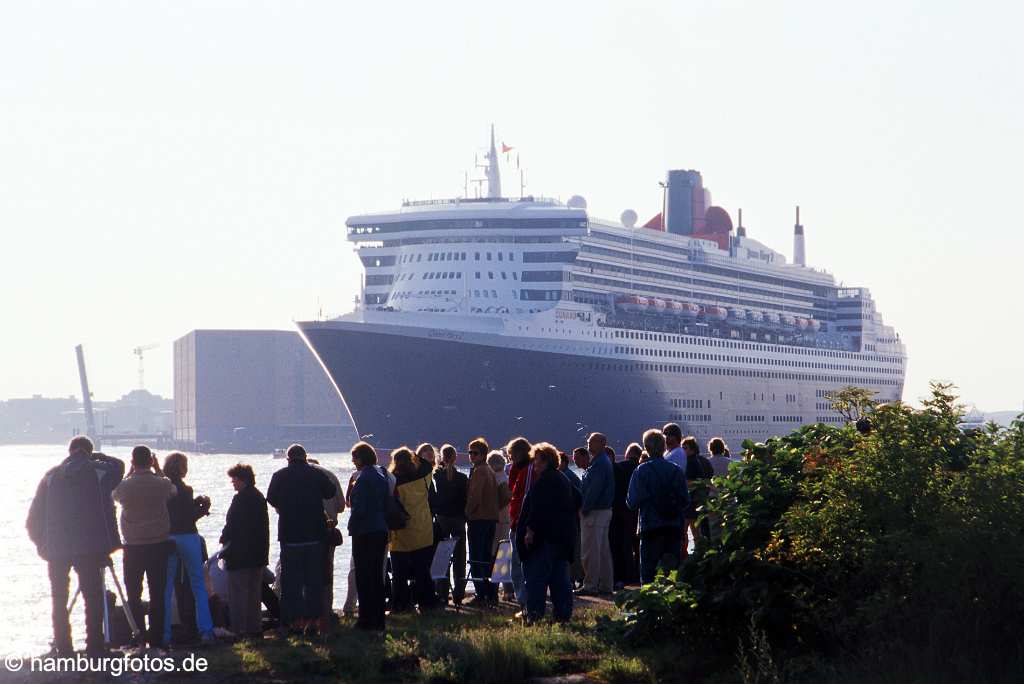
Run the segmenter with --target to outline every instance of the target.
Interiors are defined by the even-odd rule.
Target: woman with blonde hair
[[[391,532],[390,541],[392,568],[392,612],[409,611],[415,603],[422,611],[436,607],[437,601],[430,570],[433,552],[433,522],[429,501],[429,492],[434,465],[428,461],[421,460],[408,448],[404,446],[392,452],[390,470],[396,479],[394,494],[400,501],[410,517],[405,527]]]
[[[510,527],[509,503],[511,499],[511,491],[509,487],[508,476],[504,469],[508,463],[500,450],[492,450],[488,456],[487,463],[494,472],[498,489],[498,517],[492,554],[497,552],[499,541],[508,539]]]
[[[168,557],[167,580],[163,599],[165,607],[163,631],[165,644],[171,641],[171,604],[176,584],[179,589],[178,603],[183,622],[188,630],[196,629],[202,641],[211,641],[213,637],[213,623],[204,579],[202,551],[202,542],[197,531],[196,520],[209,514],[210,500],[207,496],[194,497],[192,488],[185,484],[183,480],[188,471],[188,459],[182,452],[172,452],[164,460],[163,471],[176,489],[176,494],[166,502],[170,523],[169,537],[175,548]],[[186,580],[193,600],[194,610],[189,610],[182,599]],[[184,575],[184,581],[178,582],[179,567]]]

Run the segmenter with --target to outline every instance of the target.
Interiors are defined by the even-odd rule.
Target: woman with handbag
[[[225,560],[229,580],[228,591],[228,602],[231,630],[241,636],[259,636],[262,632],[262,621],[260,608],[263,572],[268,563],[269,547],[269,520],[267,503],[263,495],[255,486],[255,476],[251,465],[238,464],[227,471],[236,493],[227,512],[226,523],[219,541],[225,546],[220,556]]]
[[[433,464],[416,457],[410,449],[403,447],[392,452],[391,472],[396,478],[395,496],[410,517],[401,529],[392,529],[390,541],[392,568],[392,612],[410,611],[415,603],[421,611],[435,608],[438,602],[429,570],[433,556],[433,522],[429,501],[429,492],[433,471]]]

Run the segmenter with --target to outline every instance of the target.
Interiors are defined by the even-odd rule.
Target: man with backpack
[[[642,584],[650,583],[654,578],[660,564],[667,572],[678,566],[685,522],[685,513],[691,501],[683,471],[665,458],[666,440],[663,432],[652,428],[643,434],[643,445],[649,458],[637,467],[630,479],[625,503],[630,510],[639,510],[640,540],[640,578]]]

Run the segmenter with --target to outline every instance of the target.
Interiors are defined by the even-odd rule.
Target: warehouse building
[[[286,447],[293,442],[301,442],[311,451],[346,451],[357,439],[350,417],[338,393],[316,359],[296,332],[269,330],[195,330],[174,341],[174,439],[181,448],[210,452],[256,453]]]

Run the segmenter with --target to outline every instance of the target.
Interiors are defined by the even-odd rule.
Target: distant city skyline
[[[145,354],[146,389],[171,397],[172,340],[196,328],[294,329],[292,321],[348,311],[359,288],[360,267],[344,237],[345,216],[394,208],[402,199],[458,196],[493,123],[526,170],[527,193],[562,197],[583,194],[593,215],[615,219],[629,207],[645,221],[661,209],[660,181],[668,168],[698,168],[715,201],[734,218],[742,206],[748,234],[792,258],[793,206],[800,204],[809,266],[830,271],[845,284],[870,288],[879,309],[907,344],[909,359],[904,399],[916,404],[933,380],[955,383],[962,398],[985,412],[1019,409],[1024,401],[1020,269],[1024,230],[1014,206],[1024,147],[1024,49],[1017,36],[1024,9],[1006,3],[894,2],[834,6],[808,2],[762,3],[518,4],[515,12],[419,5],[355,7],[326,3],[104,3],[88,8],[12,4],[0,9],[0,56],[12,67],[0,87],[0,217],[6,242],[0,278],[6,333],[0,340],[0,398],[80,395],[73,347],[83,343],[94,396],[112,400],[138,387],[135,347],[159,343]],[[519,178],[507,178],[505,195],[518,194]]]

